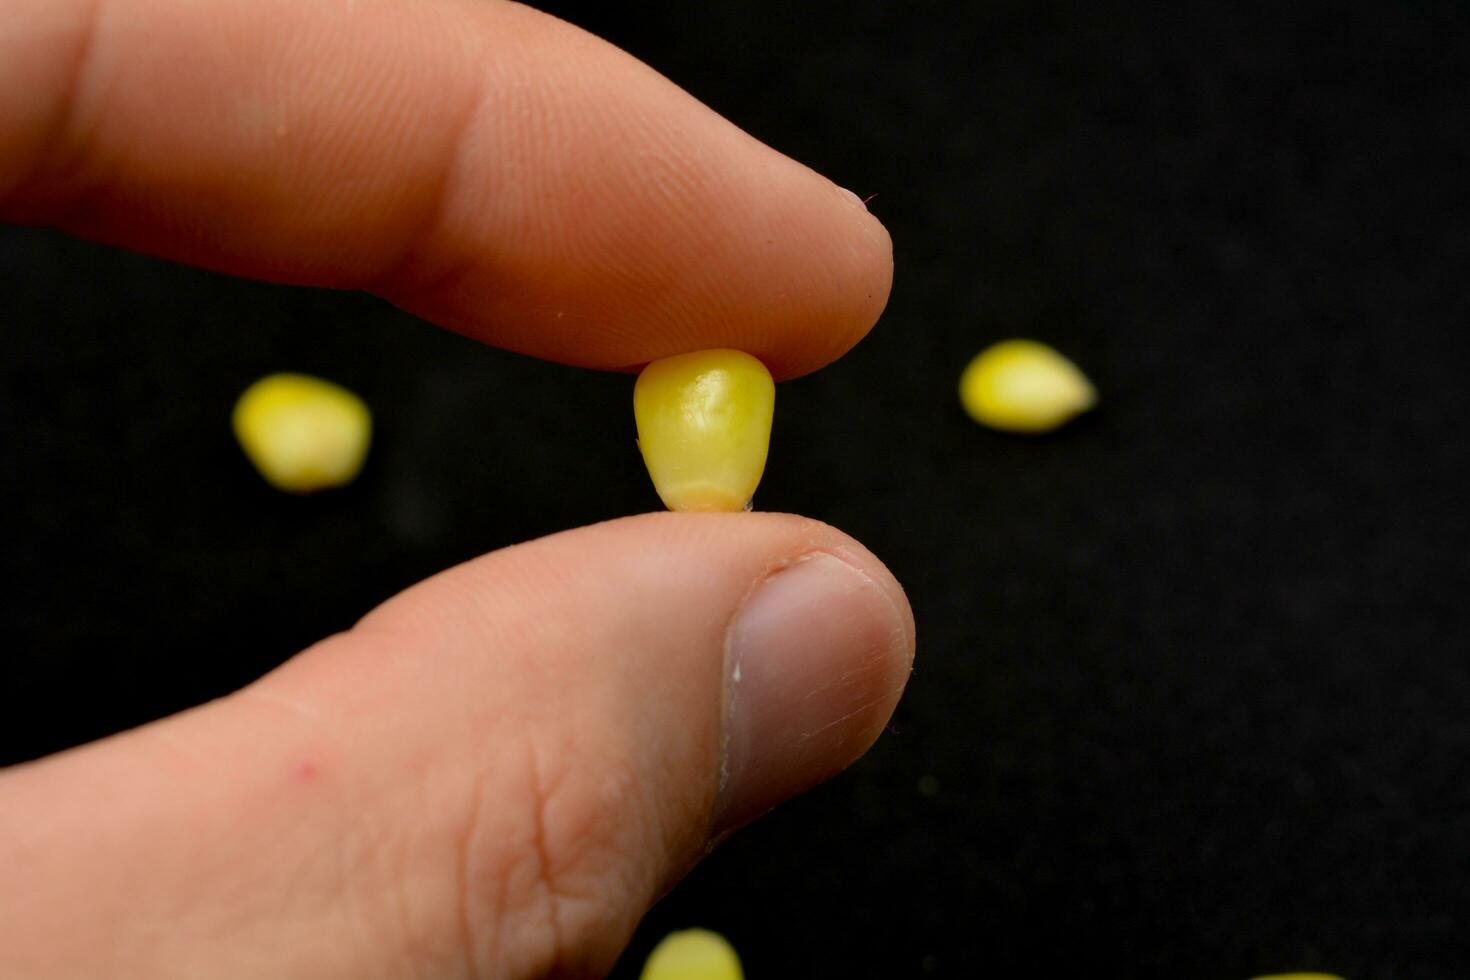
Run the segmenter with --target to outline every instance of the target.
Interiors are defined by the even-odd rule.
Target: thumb
[[[902,591],[880,563],[852,540],[824,525],[787,515],[657,515],[619,520],[506,549],[437,576],[386,603],[346,634],[331,638],[232,697],[121,736],[0,774],[0,974],[26,976],[514,977],[597,974],[608,970],[644,911],[721,835],[852,762],[878,737],[904,685],[913,653],[913,624]]]

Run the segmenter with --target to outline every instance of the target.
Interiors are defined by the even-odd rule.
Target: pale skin
[[[726,833],[853,762],[880,734],[909,675],[914,624],[900,586],[872,554],[837,530],[799,516],[649,514],[579,529],[491,554],[420,583],[240,692],[122,735],[0,773],[0,974],[8,978],[414,978],[596,976],[609,969],[643,913]],[[888,235],[849,192],[746,136],[651,70],[584,32],[520,5],[494,0],[7,0],[0,24],[0,216],[237,274],[310,285],[369,289],[430,321],[508,349],[584,367],[624,370],[670,354],[724,346],[754,353],[782,380],[837,359],[871,328],[887,299],[892,267]],[[785,632],[757,702],[738,702],[740,656],[764,632],[741,625],[768,583],[842,580],[831,602],[763,606],[765,619],[799,609],[811,628]]]

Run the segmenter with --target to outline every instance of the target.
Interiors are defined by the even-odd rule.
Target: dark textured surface
[[[919,665],[891,733],[857,769],[735,838],[652,913],[630,951],[625,976],[664,930],[700,923],[730,934],[754,978],[1101,975],[1225,979],[1290,968],[1327,968],[1359,978],[1453,978],[1470,971],[1470,613],[1470,531],[1465,514],[1470,137],[1470,8],[1461,3],[1107,5],[1087,2],[559,4],[551,8],[626,47],[763,139],[873,199],[897,242],[897,288],[878,331],[838,366],[784,386],[762,507],[810,513],[855,534],[889,562],[910,591],[920,630]],[[243,283],[32,231],[0,231],[0,301],[8,350],[0,370],[1,577],[0,762],[33,757],[227,692],[429,572],[499,545],[655,505],[632,444],[629,382],[505,355],[425,326],[370,298]],[[317,371],[358,389],[379,412],[380,434],[365,478],[345,493],[308,501],[278,498],[253,476],[227,434],[231,399],[255,376],[280,367]],[[958,411],[952,387],[965,359],[986,342],[1016,333],[1049,340],[1080,362],[1102,389],[1102,410],[1052,439],[1019,441],[980,431]]]

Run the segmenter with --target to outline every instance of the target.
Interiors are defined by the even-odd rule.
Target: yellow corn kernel
[[[306,375],[280,372],[255,381],[239,398],[232,415],[233,430],[245,453],[266,481],[281,491],[302,494],[345,485],[359,473],[366,455],[371,436],[371,415],[361,398],[334,383]]]
[[[744,980],[740,961],[732,946],[720,935],[702,928],[672,933],[659,943],[645,963],[639,980]]]
[[[1298,973],[1279,974],[1257,977],[1253,980],[1344,980],[1340,976],[1329,974],[1312,972]]]
[[[659,497],[673,511],[739,511],[747,508],[762,476],[767,456],[774,409],[774,383],[766,367],[755,357],[735,350],[717,349],[666,358],[650,363],[638,377],[633,395],[639,447]]]
[[[1000,342],[981,352],[967,365],[960,379],[959,393],[963,407],[974,420],[989,427],[1013,432],[1038,433],[1052,430],[1096,404],[1096,389],[1073,363],[1048,346],[1034,341],[1017,339]]]

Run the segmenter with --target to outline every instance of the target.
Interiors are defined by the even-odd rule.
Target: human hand
[[[832,528],[793,516],[655,514],[575,530],[485,556],[423,582],[234,695],[122,735],[0,774],[0,976],[25,977],[519,977],[605,973],[647,907],[727,832],[850,763],[877,737],[902,689],[913,652],[913,623],[900,587],[870,553]],[[369,289],[424,317],[499,346],[576,365],[617,370],[688,350],[727,346],[755,353],[781,378],[808,372],[843,354],[872,324],[886,301],[892,265],[887,234],[850,194],[747,137],[635,61],[570,26],[516,4],[474,0],[10,0],[0,31],[0,218],[42,224],[224,271],[304,284]]]

